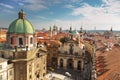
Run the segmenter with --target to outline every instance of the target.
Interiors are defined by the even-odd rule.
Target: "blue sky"
[[[71,25],[73,29],[80,29],[81,25],[85,30],[93,30],[96,26],[96,29],[106,30],[110,30],[111,27],[113,27],[113,30],[120,30],[120,4],[120,0],[0,0],[0,27],[4,27],[8,28],[10,23],[17,18],[18,18],[18,13],[22,8],[27,15],[27,19],[33,24],[36,29],[41,29],[46,28],[44,29],[49,29],[49,27],[55,25],[64,29],[69,29],[69,28]]]

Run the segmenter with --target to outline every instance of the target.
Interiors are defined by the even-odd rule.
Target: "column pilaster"
[[[75,60],[74,61],[73,65],[74,63],[74,70],[77,70],[77,62],[79,61]]]
[[[63,61],[63,66],[65,70],[67,67],[67,60],[66,57]]]
[[[84,60],[82,60],[81,63],[81,69],[83,72],[84,68]]]

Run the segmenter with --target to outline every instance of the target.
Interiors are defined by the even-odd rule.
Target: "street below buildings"
[[[92,68],[91,63],[89,63],[85,65],[84,71],[81,71],[69,69],[58,68],[60,69],[56,68],[54,68],[54,71],[50,71],[57,74],[61,74],[62,75],[67,76],[67,78],[69,78],[71,80],[91,80],[91,74]],[[72,76],[67,75],[66,72],[67,72]]]

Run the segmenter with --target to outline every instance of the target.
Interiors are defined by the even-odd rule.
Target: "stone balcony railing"
[[[70,57],[79,58],[83,58],[85,56],[81,55],[75,54],[70,54],[66,53],[68,54],[64,53],[60,53],[57,55],[61,56]]]

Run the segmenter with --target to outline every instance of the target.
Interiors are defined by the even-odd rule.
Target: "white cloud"
[[[84,0],[69,0],[72,2],[82,2]]]
[[[26,5],[25,8],[35,11],[46,9],[47,9],[47,7],[41,4],[28,4],[30,5]]]
[[[47,6],[44,4],[46,4],[45,0],[13,0],[13,1],[17,2],[19,6],[26,8],[29,10],[37,11],[45,9],[47,9]]]
[[[23,2],[34,4],[38,4],[45,3],[45,1],[43,0],[24,0]]]
[[[120,0],[103,0],[104,4],[104,6],[103,4],[104,8],[109,12],[107,13],[118,14],[120,11],[120,7],[119,3],[120,5]]]
[[[116,30],[120,30],[119,25],[120,27],[120,7],[119,3],[120,5],[120,0],[103,0],[103,4],[99,7],[94,7],[86,3],[85,3],[81,6],[73,9],[73,12],[70,14],[73,16],[81,16],[82,14],[83,18],[84,19],[80,19],[80,20],[74,23],[78,24],[80,22],[84,25],[89,29],[90,29],[92,28],[88,26],[96,27],[95,26],[99,28],[97,29],[108,29],[108,27],[114,26]]]
[[[1,10],[6,13],[14,14],[15,12],[11,10],[5,9]]]
[[[37,16],[35,17],[43,20],[46,20],[48,18],[41,16]]]
[[[60,4],[64,4],[62,3],[67,4],[68,2],[69,5],[66,5],[67,8],[71,8],[74,6],[70,5],[71,3],[76,3],[74,2],[78,3],[84,0],[69,0],[71,1],[65,0],[51,0],[53,1],[47,0],[25,0],[20,2],[28,3],[27,4],[23,6],[26,8],[32,10],[39,10],[48,9],[50,5],[51,6],[57,5]],[[19,1],[20,0],[18,0],[18,1]]]
[[[52,15],[55,13],[51,11],[51,12],[48,13]]]
[[[113,27],[113,30],[120,30],[119,24],[120,26],[119,22],[120,23],[119,21],[115,22],[117,21],[108,20],[111,22],[109,22],[105,20],[102,22],[100,20],[100,22],[97,20],[93,18],[95,20],[92,21],[84,19],[80,20],[66,20],[62,21],[64,20],[59,20],[59,19],[47,22],[47,24],[42,22],[37,23],[36,28],[38,28],[40,24],[42,30],[43,26],[44,27],[48,29],[49,29],[49,26],[53,26],[54,24],[59,27],[62,27],[64,31],[64,29],[69,29],[70,27],[71,25],[73,29],[78,29],[79,30],[82,25],[83,27],[83,29],[88,30],[93,30],[95,26],[97,30],[110,30],[111,27]]]
[[[66,6],[65,4],[65,8],[70,8],[71,10],[74,6],[70,4],[67,4]]]
[[[120,17],[119,12],[120,14],[119,8],[120,10],[119,6],[120,7],[118,4],[119,4],[119,1],[115,0],[118,2],[108,2],[110,3],[105,2],[99,7],[94,7],[86,3],[83,4],[83,6],[76,8],[75,7],[71,9],[73,9],[73,13],[72,11],[71,16],[78,16],[78,18],[80,14],[80,16],[82,15],[85,17],[78,19],[80,20],[65,20],[57,19],[46,23],[37,23],[36,27],[37,26],[46,27],[48,30],[49,28],[49,26],[53,26],[55,23],[58,27],[62,27],[64,29],[69,29],[69,28],[72,24],[73,29],[75,29],[75,28],[79,30],[82,25],[84,29],[89,30],[93,30],[95,26],[97,30],[101,29],[102,30],[110,30],[111,27],[113,27],[113,30],[120,30]]]
[[[62,0],[68,3],[79,3],[85,0]]]
[[[23,6],[24,6],[24,3],[20,3],[22,2],[18,3],[18,5]]]
[[[11,9],[14,9],[14,7],[10,5],[2,3],[0,3],[0,7],[1,6]]]
[[[85,17],[93,16],[96,15],[100,14],[104,14],[105,12],[104,8],[100,7],[93,7],[86,3],[84,3],[83,6],[73,9],[72,15],[74,16],[83,15]]]
[[[53,26],[55,23],[58,27],[62,27],[64,29],[69,29],[69,28],[71,25],[77,29],[81,29],[80,28],[82,25],[84,29],[94,29],[95,26],[97,30],[98,29],[110,29],[112,25],[113,27],[113,29],[120,30],[120,7],[119,3],[120,5],[120,0],[102,0],[103,2],[104,3],[100,5],[102,6],[96,7],[94,7],[86,3],[83,3],[83,5],[79,7],[75,6],[76,3],[81,5],[80,1],[81,3],[83,0],[53,0],[52,1],[48,0],[15,0],[18,1],[20,6],[24,5],[25,8],[35,11],[46,9],[50,8],[49,7],[50,5],[50,7],[55,5],[56,4],[61,4],[63,3],[68,5],[62,7],[66,8],[64,7],[69,8],[72,10],[73,10],[71,14],[72,18],[73,16],[77,16],[79,18],[80,15],[80,19],[78,20],[67,20],[57,19],[49,21],[46,17],[40,16],[35,20],[34,20],[33,24],[37,27],[35,28],[40,28],[42,29],[43,27],[49,29],[49,26]],[[40,22],[38,18],[43,19],[41,20],[45,20]],[[51,11],[50,14],[54,14],[55,13]],[[83,15],[82,19],[81,16],[81,15]],[[4,4],[0,5],[3,6],[3,5]],[[46,21],[47,22],[43,22],[45,21]],[[12,7],[11,8],[12,10]]]
[[[52,0],[51,3],[58,4],[62,2],[61,0]],[[50,2],[49,0],[47,1]]]

